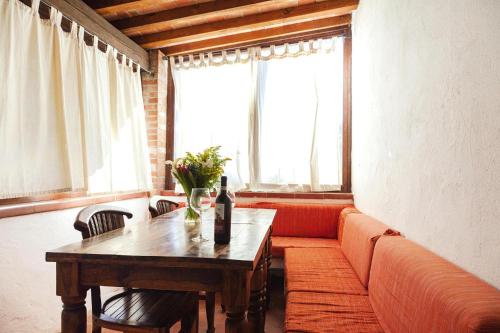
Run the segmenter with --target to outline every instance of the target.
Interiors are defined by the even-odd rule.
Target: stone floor
[[[270,308],[267,312],[266,319],[266,333],[275,333],[282,332],[284,319],[284,301],[283,280],[281,276],[277,275],[273,275],[271,281],[271,301]],[[224,332],[225,322],[225,314],[221,311],[220,302],[220,294],[217,294],[216,300],[217,304],[215,316],[215,327],[217,333]],[[200,321],[199,332],[202,333],[206,332],[207,323],[206,325],[205,305],[204,301],[200,301]],[[91,333],[91,318],[89,315],[88,322],[88,333]],[[175,326],[170,332],[179,332],[180,324],[179,327]],[[110,333],[114,331],[104,329],[102,333]]]

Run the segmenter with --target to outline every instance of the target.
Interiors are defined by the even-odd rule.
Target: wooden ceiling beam
[[[141,1],[139,0],[86,0],[87,5],[91,7],[91,8],[95,10],[99,9],[103,9],[128,3],[135,2],[139,3]]]
[[[144,48],[150,49],[161,48],[181,44],[189,43],[241,33],[249,32],[262,29],[267,30],[278,27],[341,15],[349,14],[357,8],[358,0],[330,0],[326,1],[297,7],[273,11],[229,20],[221,21],[173,30],[142,36],[131,38]]]
[[[190,6],[181,7],[143,15],[113,21],[113,25],[127,35],[132,36],[140,34],[148,30],[158,31],[167,30],[163,27],[172,21],[190,19],[209,14],[222,14],[226,11],[241,8],[252,5],[266,3],[272,4],[276,0],[218,0],[218,1],[202,3]]]
[[[103,42],[112,46],[145,69],[149,71],[149,59],[148,52],[125,35],[87,5],[82,0],[44,0],[47,4],[56,8],[71,20],[82,26],[89,32],[95,35]]]
[[[162,49],[163,53],[170,55],[176,55],[193,53],[211,50],[219,50],[238,47],[246,47],[257,44],[261,45],[274,42],[286,38],[295,38],[298,40],[302,39],[319,38],[328,34],[334,35],[336,31],[342,30],[346,32],[351,21],[351,15],[342,15],[344,16],[333,17],[316,20],[263,30],[252,31],[234,35],[216,38],[173,46]]]

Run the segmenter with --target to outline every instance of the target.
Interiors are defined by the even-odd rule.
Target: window
[[[209,146],[220,145],[224,154],[232,159],[226,169],[230,184],[235,189],[274,191],[337,191],[342,189],[343,179],[343,166],[344,62],[343,37],[326,40],[273,47],[269,49],[251,49],[247,51],[199,58],[190,57],[187,63],[184,58],[171,59],[175,90],[174,158],[184,155],[187,151],[198,152]]]

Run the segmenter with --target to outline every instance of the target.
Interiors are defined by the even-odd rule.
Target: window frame
[[[333,33],[328,36],[340,36],[344,37],[343,82],[343,115],[342,138],[342,183],[340,191],[323,191],[326,193],[351,193],[351,152],[352,130],[352,40],[352,35],[350,26],[340,33]],[[173,160],[174,156],[175,120],[175,88],[172,74],[170,67],[167,71],[167,75],[166,130],[166,160]],[[166,165],[165,190],[175,190],[174,180],[169,169],[169,165]],[[291,42],[296,42],[296,40],[292,41],[284,40],[280,43]],[[314,192],[302,192],[305,193],[316,193]],[[263,44],[257,46],[265,47]],[[316,37],[308,37],[312,39]]]

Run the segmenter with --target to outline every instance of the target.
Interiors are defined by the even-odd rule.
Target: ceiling
[[[356,9],[359,0],[84,0],[84,2],[138,44],[147,49],[161,49],[168,54],[177,54],[194,52],[202,50],[228,48],[253,43],[257,43],[274,39],[296,37],[337,30],[350,24],[352,11]]]

